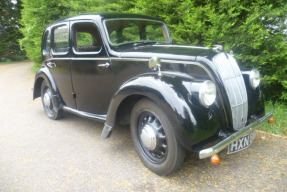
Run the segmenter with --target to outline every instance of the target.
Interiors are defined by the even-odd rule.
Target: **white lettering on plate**
[[[226,153],[231,154],[247,148],[251,145],[255,137],[255,132],[253,132],[249,134],[242,137],[235,141],[231,144],[228,147],[228,152]]]

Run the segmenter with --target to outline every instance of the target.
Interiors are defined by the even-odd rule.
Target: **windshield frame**
[[[168,28],[165,22],[157,20],[140,18],[113,18],[111,19],[105,19],[103,22],[104,28],[107,38],[109,45],[113,47],[118,47],[122,45],[134,44],[138,44],[146,42],[163,43],[164,43],[168,44],[172,42],[171,36]],[[146,21],[150,21],[162,24],[165,30],[168,41],[158,41],[154,40],[154,41],[149,40],[135,41],[122,43],[118,44],[114,44],[111,42],[108,30],[106,24],[107,21],[111,21],[113,20],[119,21],[122,20],[129,20],[133,21],[138,20]]]

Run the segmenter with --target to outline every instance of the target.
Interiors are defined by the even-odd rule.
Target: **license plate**
[[[228,147],[227,155],[228,154],[230,154],[238,152],[247,148],[250,146],[255,138],[255,132],[256,131],[252,132],[242,137],[235,141],[231,144]]]

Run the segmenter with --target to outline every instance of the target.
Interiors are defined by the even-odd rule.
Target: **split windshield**
[[[135,20],[118,19],[114,20],[106,20],[105,23],[109,38],[111,44],[114,45],[118,45],[132,43],[140,43],[159,42],[168,43],[171,41],[170,40],[166,27],[164,23],[158,21],[146,20]]]

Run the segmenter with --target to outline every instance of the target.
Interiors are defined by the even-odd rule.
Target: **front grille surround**
[[[218,53],[213,59],[213,64],[217,71],[223,84],[226,91],[231,109],[232,121],[233,129],[236,131],[242,128],[246,125],[248,114],[248,101],[246,88],[242,73],[239,68],[237,63],[233,57],[229,54],[225,53]]]

